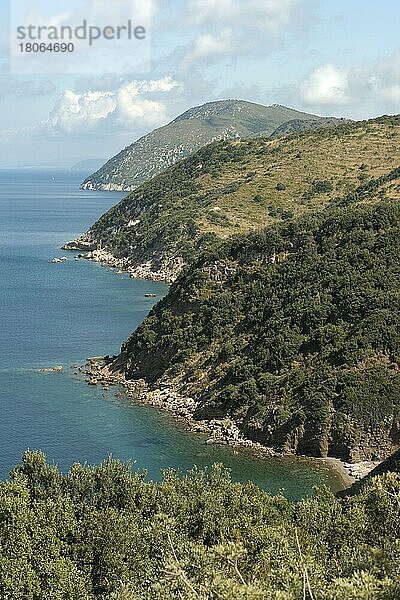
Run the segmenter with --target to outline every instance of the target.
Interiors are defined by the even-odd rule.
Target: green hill
[[[236,100],[227,100],[208,103],[188,110],[166,126],[159,128],[144,136],[112,158],[97,171],[83,182],[82,187],[86,189],[130,190],[150,179],[178,161],[189,156],[202,147],[217,140],[248,138],[273,134],[277,128],[290,121],[292,130],[306,127],[309,121],[311,127],[316,127],[320,121],[322,126],[333,126],[342,120],[333,118],[328,120],[277,105],[268,107],[248,102]]]
[[[400,117],[384,117],[369,121],[316,130],[278,139],[259,138],[245,141],[222,141],[211,144],[135,190],[99,219],[79,241],[67,247],[98,249],[93,256],[98,259],[109,259],[111,254],[118,259],[118,265],[126,268],[136,275],[169,281],[174,280],[184,264],[190,262],[196,254],[217,239],[226,239],[230,235],[256,229],[304,214],[312,214],[350,194],[358,194],[368,199],[368,190],[400,164]],[[398,197],[399,193],[395,183],[389,181],[380,183],[380,194]]]
[[[233,419],[244,437],[275,449],[315,456],[335,456],[351,461],[376,459],[388,456],[400,443],[400,205],[397,200],[380,200],[381,188],[376,188],[375,202],[344,207],[333,208],[254,233],[237,236],[200,256],[183,272],[164,299],[157,305],[124,345],[118,363],[128,379],[144,379],[155,387],[171,387],[183,396],[195,399],[194,419]],[[391,182],[400,190],[400,168],[392,174]]]
[[[102,217],[77,244],[95,249],[88,257],[112,261],[139,274],[172,279],[181,273],[168,294],[124,345],[115,367],[134,380],[143,378],[155,388],[172,386],[179,394],[194,399],[193,417],[202,420],[232,418],[243,436],[279,450],[317,456],[333,455],[349,460],[384,458],[400,443],[399,317],[400,117],[395,116],[297,134],[275,140],[265,139],[213,143],[137,189]]]

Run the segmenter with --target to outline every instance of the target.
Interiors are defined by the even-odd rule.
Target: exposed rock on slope
[[[371,470],[370,470],[368,474],[357,480],[348,488],[338,493],[337,496],[341,498],[348,496],[352,496],[360,493],[371,480],[372,478],[383,475],[387,473],[400,473],[400,450],[398,450],[390,455]]]

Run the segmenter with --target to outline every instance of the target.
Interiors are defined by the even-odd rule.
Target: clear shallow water
[[[143,296],[149,292],[161,297],[168,291],[165,285],[121,276],[88,261],[74,262],[72,253],[67,263],[53,264],[50,259],[66,253],[59,249],[62,243],[79,235],[123,195],[116,193],[91,192],[79,190],[80,173],[66,172],[0,171],[0,417],[0,476],[5,477],[27,447],[41,449],[65,471],[73,461],[98,462],[111,453],[118,458],[135,461],[137,467],[147,469],[151,479],[159,479],[161,469],[171,466],[182,469],[222,462],[231,469],[233,478],[242,481],[252,480],[265,489],[273,492],[282,489],[289,498],[295,499],[309,495],[314,485],[325,483],[339,490],[339,478],[322,465],[304,461],[255,458],[247,453],[236,453],[229,448],[205,445],[205,437],[188,432],[171,417],[150,407],[129,405],[124,398],[116,398],[114,392],[89,387],[68,367],[90,356],[118,352],[121,343],[144,318],[154,301]],[[66,368],[64,373],[39,373],[37,369],[62,363]]]

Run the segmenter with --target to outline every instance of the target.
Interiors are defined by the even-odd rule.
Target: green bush
[[[317,194],[324,193],[328,193],[332,191],[333,189],[333,185],[331,181],[327,180],[315,180],[313,183],[312,189],[313,193]]]
[[[257,600],[268,598],[292,600],[308,597],[343,600],[364,598],[370,600],[397,600],[399,596],[400,478],[397,473],[388,473],[371,480],[359,495],[346,500],[338,500],[324,487],[314,497],[292,505],[282,495],[271,496],[252,484],[233,483],[221,464],[204,471],[196,469],[181,475],[172,470],[166,470],[160,483],[146,482],[144,473],[132,473],[130,466],[110,459],[97,466],[75,464],[65,476],[46,462],[43,453],[26,452],[21,463],[12,472],[10,481],[0,482],[0,597],[12,600],[144,600],[186,599]]]

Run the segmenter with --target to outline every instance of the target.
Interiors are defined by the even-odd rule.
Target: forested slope
[[[126,377],[133,379],[143,378],[157,386],[162,381],[172,381],[181,393],[196,399],[195,419],[231,417],[238,424],[243,435],[278,449],[316,456],[334,455],[350,460],[384,458],[400,443],[400,276],[400,205],[397,200],[381,200],[380,186],[368,191],[370,203],[356,204],[367,197],[361,193],[338,202],[341,206],[253,233],[234,237],[205,253],[183,272],[166,297],[159,303],[123,346]],[[392,173],[391,183],[398,185],[400,170]]]

